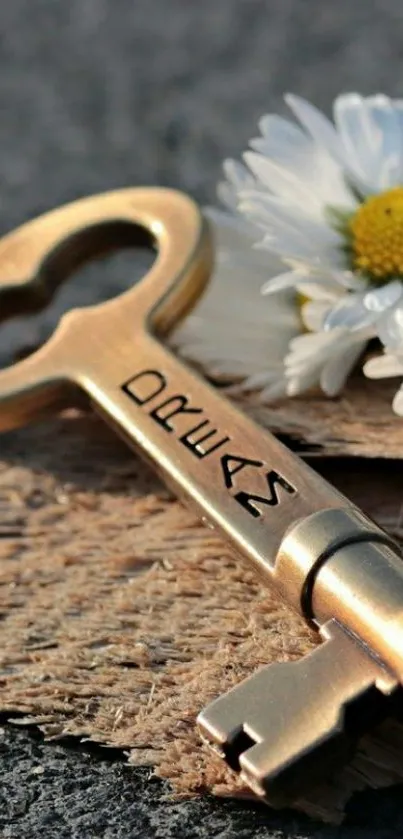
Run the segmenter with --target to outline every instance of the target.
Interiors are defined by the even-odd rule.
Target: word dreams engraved
[[[166,397],[167,379],[159,370],[148,369],[140,372],[122,385],[123,392],[138,405],[147,408],[149,416],[168,433],[178,433],[173,422],[175,417],[186,415],[191,419],[190,429],[178,436],[178,441],[198,459],[209,457],[232,441],[230,436],[221,436],[208,418],[203,417],[203,409],[191,405],[187,396],[175,393]],[[219,456],[224,486],[229,490],[235,490],[231,495],[252,517],[257,518],[263,515],[261,506],[274,507],[280,503],[278,487],[290,494],[295,494],[297,489],[277,471],[269,470],[264,473],[268,488],[268,495],[261,495],[237,489],[232,478],[247,467],[262,469],[266,467],[263,461],[221,451]],[[163,394],[162,400],[154,401]],[[195,422],[193,417],[201,418]]]

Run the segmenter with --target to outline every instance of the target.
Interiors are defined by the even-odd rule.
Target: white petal
[[[332,307],[327,316],[324,325],[324,329],[328,331],[338,327],[343,327],[352,330],[360,329],[371,325],[374,319],[373,315],[366,310],[364,306],[364,294],[347,293]]]
[[[240,161],[232,159],[226,159],[223,164],[224,173],[229,182],[238,190],[247,186],[252,186],[254,183],[254,179],[251,175],[249,170]]]
[[[367,292],[364,297],[364,305],[367,310],[376,314],[381,313],[392,306],[394,306],[403,295],[403,283],[399,280],[393,280],[385,285]]]
[[[237,209],[237,195],[236,191],[231,184],[227,181],[223,181],[218,183],[217,188],[217,195],[219,202],[225,206],[228,209],[235,213]]]
[[[341,286],[347,290],[352,291],[363,291],[368,287],[369,281],[364,277],[360,275],[356,274],[350,270],[342,270],[344,271],[333,272],[336,280]]]
[[[395,413],[400,416],[403,416],[403,387],[400,387],[395,396],[392,403],[392,406]]]
[[[378,147],[378,174],[377,187],[380,191],[401,183],[403,152],[403,137],[402,124],[398,110],[387,96],[379,95],[366,99],[367,105],[371,115],[373,134],[377,135]]]
[[[322,216],[322,205],[319,199],[315,198],[308,186],[301,181],[293,172],[258,153],[251,151],[244,152],[244,159],[247,164],[257,179],[272,192],[288,201],[292,205],[302,207],[305,213],[321,218]]]
[[[309,301],[302,306],[301,310],[301,314],[304,324],[309,331],[316,332],[322,329],[324,320],[329,308],[328,302],[322,301]]]
[[[213,237],[216,246],[215,259],[216,263],[231,265],[233,270],[241,270],[244,278],[252,270],[255,277],[261,271],[261,283],[269,275],[275,276],[284,270],[284,263],[276,256],[267,252],[263,253],[254,247],[257,236],[261,234],[242,217],[229,212],[212,208],[205,208],[204,212],[211,222]]]
[[[289,142],[289,137],[284,141],[283,132],[274,131],[271,134],[254,138],[249,141],[249,145],[251,149],[260,153],[266,157],[272,158],[278,163],[285,165],[294,171],[300,169],[304,162],[309,162],[312,158],[312,144],[309,138],[300,131],[298,141]],[[291,127],[291,122],[287,124]]]
[[[293,271],[290,272],[283,273],[279,275],[280,276],[269,278],[261,288],[261,293],[264,295],[270,295],[286,289],[295,288],[301,278],[299,274]]]
[[[289,397],[294,397],[302,394],[311,388],[316,386],[319,381],[318,369],[314,368],[307,371],[303,374],[294,374],[288,377],[286,388],[286,392]]]
[[[367,283],[355,285],[346,284],[345,275],[350,272],[342,270],[342,263],[345,262],[345,256],[340,248],[339,251],[333,251],[331,255],[331,262],[315,260],[312,255],[306,256],[302,259],[297,257],[283,255],[282,258],[285,263],[296,269],[315,282],[327,284],[331,284],[341,292],[351,288],[365,288]]]
[[[312,260],[310,245],[307,240],[296,231],[289,230],[285,229],[281,230],[280,226],[272,233],[266,233],[261,240],[254,245],[255,250],[264,250],[275,254],[282,259],[285,264],[289,264],[293,261],[297,262],[302,266],[309,265]],[[260,224],[263,228],[263,225],[260,218]]]
[[[306,134],[294,123],[276,114],[266,114],[259,121],[259,127],[263,138],[273,144],[274,148],[284,149],[294,152],[302,149],[306,149],[309,145],[309,140]]]
[[[292,214],[279,207],[277,214],[266,201],[250,200],[252,201],[240,201],[239,210],[264,233],[263,239],[257,242],[255,246],[266,248],[280,255],[284,259],[299,259],[304,263],[314,263],[325,266],[328,270],[334,266],[337,271],[340,248],[340,240],[333,233],[318,225],[311,225],[310,220],[304,218],[294,219]]]
[[[328,189],[323,195],[328,205],[346,208],[353,208],[357,205],[357,201],[352,191],[347,184],[344,174],[346,163],[341,141],[333,124],[314,106],[306,100],[291,94],[285,96],[286,102],[306,129],[315,142],[326,153],[321,155],[322,165],[326,170]]]
[[[346,158],[350,162],[350,166],[358,176],[365,191],[372,191],[374,180],[371,170],[372,157],[370,153],[370,147],[371,139],[366,109],[362,97],[357,94],[345,94],[337,98],[334,104],[334,117],[336,126],[342,142]]]
[[[399,352],[399,348],[403,348],[403,310],[402,303],[389,311],[385,316],[380,318],[377,325],[378,334],[381,340],[388,349]]]
[[[309,102],[301,97],[293,94],[288,94],[284,97],[286,102],[314,140],[328,150],[336,157],[341,157],[341,151],[340,140],[334,127],[330,121],[325,117],[323,113]]]
[[[334,264],[330,265],[321,264],[319,265],[310,264],[306,266],[306,270],[313,279],[317,279],[318,282],[331,282],[336,289],[338,289],[340,294],[349,291],[359,291],[363,292],[368,286],[368,281],[364,278],[354,274],[350,271],[344,269],[340,270],[335,260]],[[343,259],[345,260],[344,254]]]
[[[335,335],[321,331],[317,333],[301,334],[292,339],[290,343],[290,352],[285,363],[292,363],[297,359],[299,361],[304,360],[333,345],[335,340]],[[339,329],[338,336],[341,331]]]
[[[290,350],[285,359],[285,370],[288,382],[287,391],[288,395],[295,395],[315,385],[320,385],[323,391],[329,395],[334,395],[340,390],[361,352],[367,342],[366,337],[361,334],[352,339],[350,334],[344,329],[335,329],[330,333],[320,332],[312,334],[298,336],[290,341]]]
[[[345,154],[346,168],[356,179],[357,184],[364,194],[379,191],[397,183],[401,173],[402,151],[402,132],[400,116],[389,98],[381,95],[364,98],[356,94],[347,94],[337,98],[334,107],[335,122],[340,135]]]
[[[312,279],[307,279],[303,277],[297,288],[298,292],[302,295],[312,300],[326,302],[328,305],[338,300],[340,296],[344,293],[344,289],[338,287],[331,275],[322,275],[322,277],[315,274]]]
[[[393,377],[403,375],[403,362],[396,356],[386,353],[385,354],[371,359],[366,362],[363,367],[363,371],[366,376],[371,379],[377,379]]]
[[[389,161],[388,166],[389,170],[389,185],[392,186],[401,185],[403,181],[403,100],[394,100],[392,101],[394,115],[396,122],[396,126],[394,134],[394,140],[396,148],[394,152],[390,151],[389,156]]]
[[[286,381],[283,375],[278,378],[277,382],[270,384],[261,391],[260,398],[260,402],[270,402],[278,399],[286,395]]]
[[[213,207],[205,208],[205,213],[214,225],[214,237],[216,242],[229,246],[252,247],[258,235],[258,231],[246,219],[235,213]]]
[[[294,217],[287,209],[279,206],[277,213],[271,203],[264,200],[264,197],[257,194],[244,198],[242,193],[240,197],[239,206],[240,212],[262,229],[267,234],[276,238],[288,234],[297,245],[303,252],[312,250],[311,243],[306,242],[303,230],[303,216],[301,216],[300,225]]]
[[[346,187],[343,171],[337,163],[319,146],[309,137],[300,132],[301,141],[291,144],[282,142],[282,137],[277,137],[277,131],[268,136],[255,138],[250,141],[251,148],[295,176],[301,184],[308,188],[310,194],[320,201],[321,206],[330,205],[336,205],[346,209],[354,208],[357,203],[350,189]]]
[[[248,169],[239,161],[231,159],[226,159],[223,164],[224,173],[226,177],[226,181],[219,183],[217,189],[218,198],[225,206],[233,212],[236,212],[238,199],[238,192],[241,188],[249,186],[250,187],[255,184],[255,180]]]
[[[271,371],[263,370],[249,376],[247,386],[249,390],[259,390],[263,387],[268,388],[272,386],[276,386],[282,377],[282,366],[279,365],[277,370],[269,370]]]
[[[398,303],[403,295],[403,285],[399,280],[395,280],[382,287],[363,293],[348,292],[336,302],[329,312],[324,325],[324,330],[331,330],[337,327],[344,327],[353,331],[377,326],[385,333],[393,321],[386,321],[382,326],[383,320],[382,315]],[[396,333],[400,336],[400,326]]]
[[[353,343],[349,344],[347,339],[347,346],[342,351],[337,353],[327,362],[322,371],[320,379],[320,385],[325,394],[331,397],[337,395],[343,388],[348,376],[355,365],[367,342],[366,340],[358,343]]]
[[[325,216],[314,218],[305,214],[303,208],[291,205],[283,199],[269,193],[258,193],[253,190],[246,189],[239,192],[241,210],[245,204],[256,207],[257,211],[261,210],[263,218],[267,219],[269,223],[286,225],[310,238],[310,246],[312,251],[328,246],[340,248],[341,240],[340,234],[330,226]]]
[[[220,226],[216,232],[219,244],[215,270],[206,292],[194,310],[172,337],[172,345],[179,349],[180,354],[187,359],[201,363],[210,374],[235,380],[244,379],[242,389],[248,389],[250,378],[252,387],[278,387],[283,377],[283,360],[288,348],[289,340],[301,331],[301,325],[293,294],[281,292],[267,300],[261,300],[260,287],[269,276],[273,267],[278,270],[278,262],[269,257],[266,265],[254,262],[256,253],[247,245],[242,245],[247,239],[240,233],[238,237],[233,229],[224,225],[224,238]]]

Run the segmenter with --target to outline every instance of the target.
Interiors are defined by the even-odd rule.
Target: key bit
[[[319,632],[324,642],[310,654],[299,661],[269,665],[208,706],[198,717],[203,736],[228,762],[256,794],[276,806],[290,804],[307,789],[352,756],[359,737],[384,718],[401,712],[403,671],[403,565],[398,548],[386,534],[360,512],[351,508],[318,512],[297,523],[285,536],[276,557],[273,574],[279,589]]]
[[[255,793],[259,797],[267,799],[273,806],[280,807],[301,796],[306,787],[322,779],[330,764],[333,768],[347,761],[352,755],[358,737],[391,710],[400,683],[335,621],[331,621],[320,629],[325,642],[304,658],[296,661],[268,665],[215,701],[197,718],[204,738]]]
[[[212,249],[208,225],[194,202],[177,192],[161,189],[127,189],[81,200],[36,219],[0,239],[0,309],[3,317],[43,307],[53,292],[80,263],[122,246],[152,243],[159,255],[144,280],[115,300],[65,315],[51,339],[34,354],[0,373],[0,428],[14,427],[76,400],[78,391],[84,392],[95,408],[128,443],[150,460],[177,494],[228,540],[236,556],[245,558],[256,570],[264,583],[272,586],[321,634],[324,644],[300,662],[270,665],[208,707],[198,719],[203,732],[257,794],[274,804],[289,803],[348,754],[360,733],[401,706],[403,674],[403,565],[398,547],[390,537],[270,434],[263,430],[178,359],[157,338],[168,333],[197,300],[211,273]]]

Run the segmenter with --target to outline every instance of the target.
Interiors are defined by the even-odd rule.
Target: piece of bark
[[[278,434],[301,452],[329,456],[358,456],[371,458],[403,459],[403,419],[392,412],[392,401],[399,384],[397,380],[370,381],[357,373],[349,381],[341,396],[331,399],[318,394],[283,400],[272,405],[262,404],[257,393],[237,398],[241,406],[264,426]]]
[[[231,555],[226,545],[174,499],[155,477],[97,418],[73,414],[0,437],[0,605],[1,619],[0,708],[23,723],[36,723],[50,739],[71,735],[127,750],[131,764],[153,766],[157,775],[169,779],[177,793],[186,795],[211,791],[220,795],[246,795],[236,777],[202,746],[194,723],[198,711],[211,699],[270,661],[294,660],[314,647],[318,640],[300,620]],[[351,792],[366,785],[381,786],[403,780],[403,733],[397,723],[389,723],[363,742],[354,762],[297,806],[323,820],[339,820]],[[314,465],[397,537],[402,536],[401,465],[397,463],[334,459],[318,461]]]

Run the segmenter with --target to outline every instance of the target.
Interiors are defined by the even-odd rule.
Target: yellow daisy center
[[[380,284],[392,277],[403,276],[403,187],[399,186],[367,199],[360,207],[349,222],[352,249],[353,267],[357,270],[371,277],[373,281]]]

